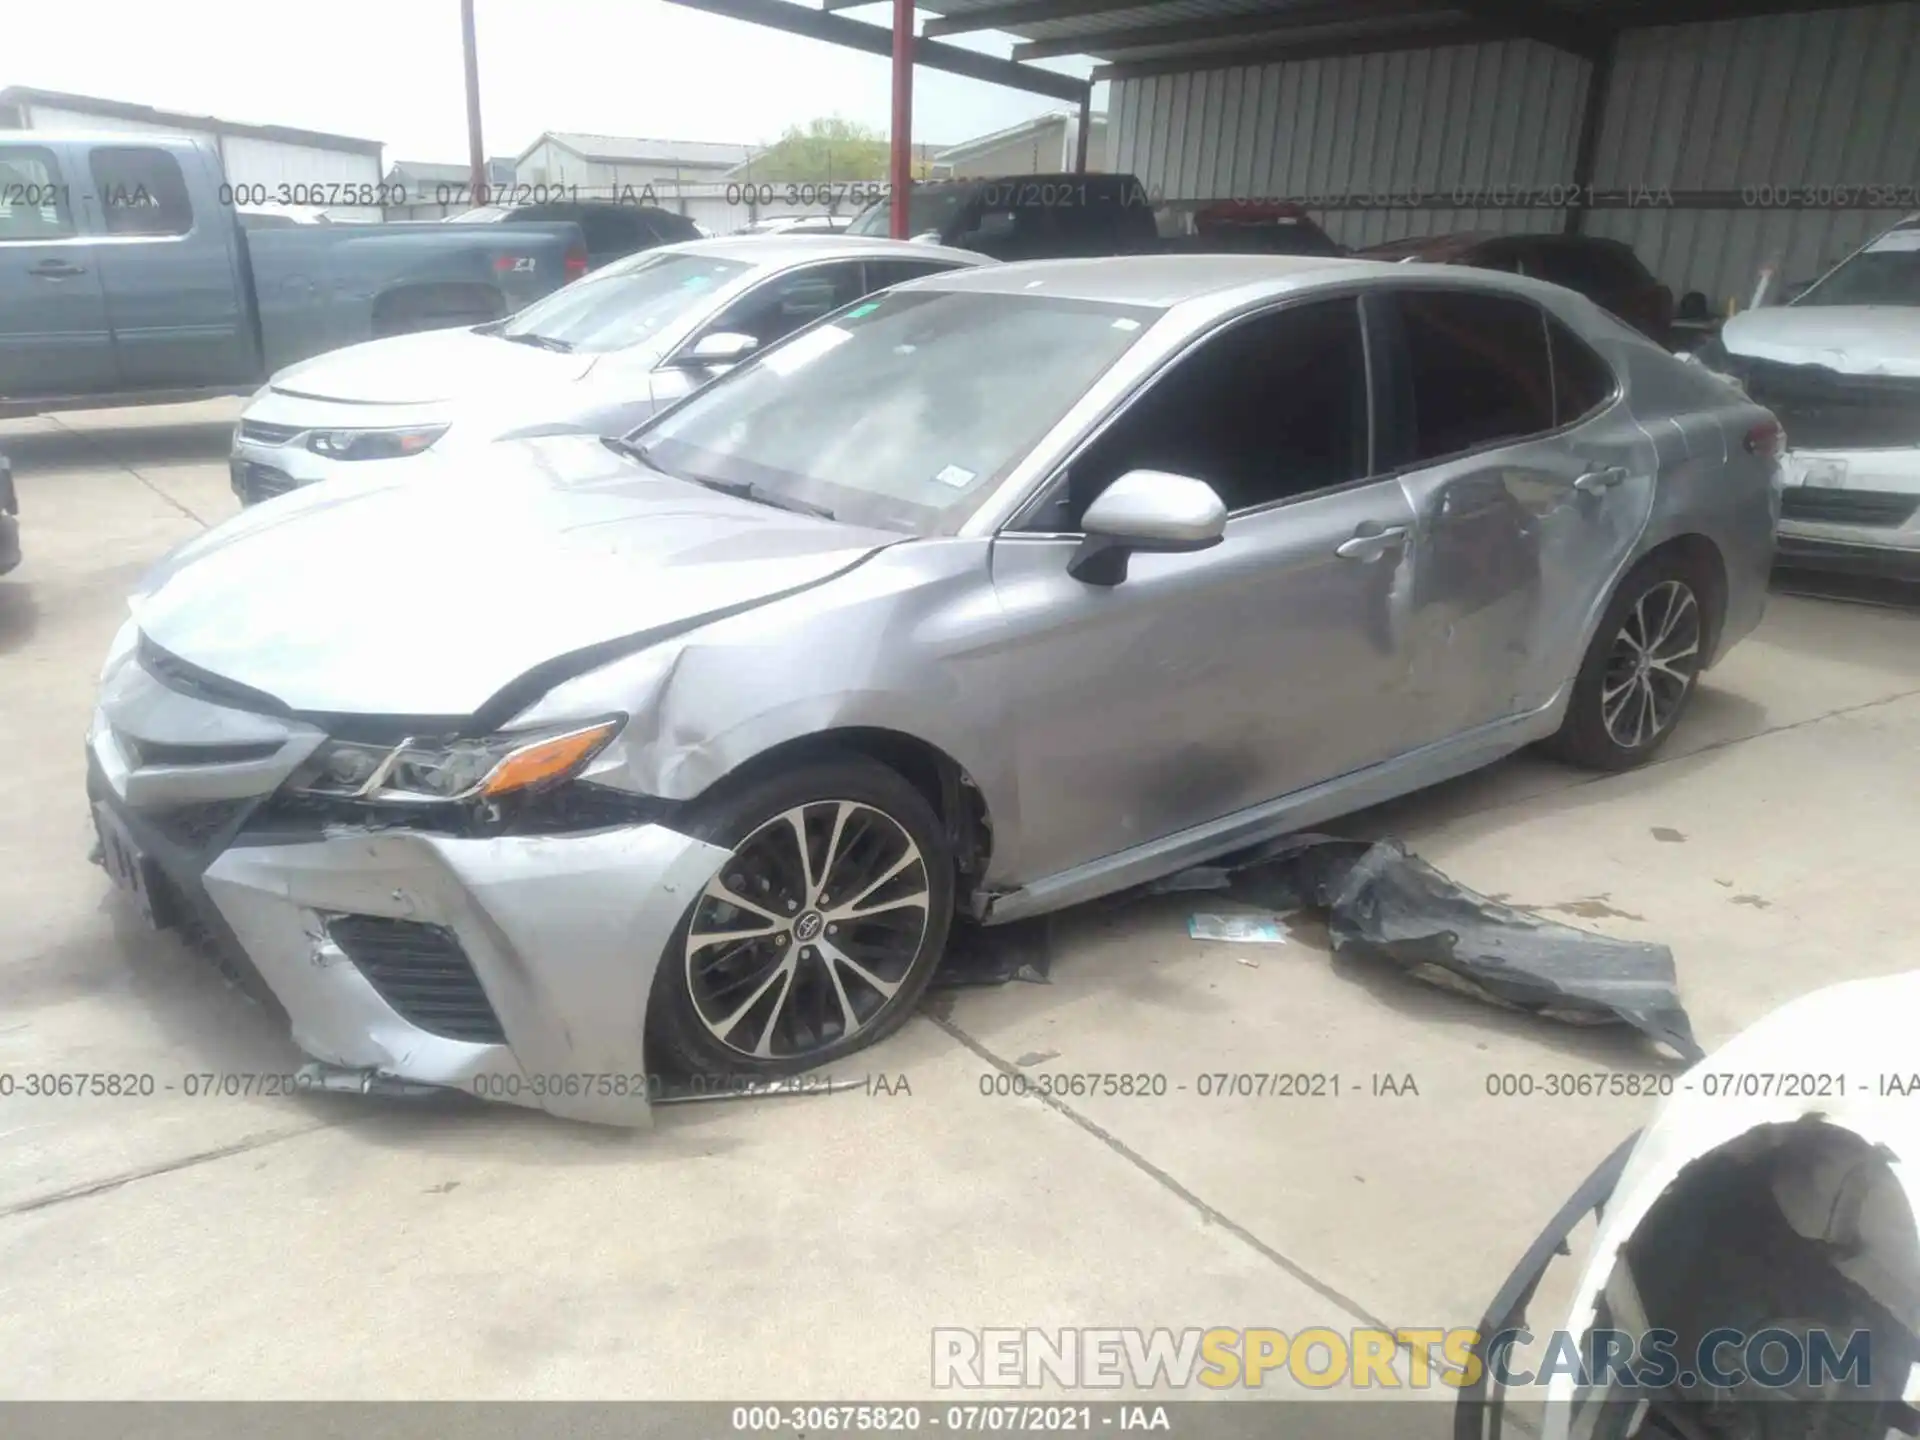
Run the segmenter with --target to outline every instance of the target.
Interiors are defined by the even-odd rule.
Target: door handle
[[[36,277],[53,278],[67,278],[85,274],[84,268],[59,260],[47,260],[29,269],[28,273]]]
[[[1583,493],[1601,493],[1622,483],[1629,477],[1625,467],[1614,466],[1597,469],[1583,474],[1574,481],[1574,488]]]
[[[1403,526],[1392,526],[1360,532],[1338,546],[1335,552],[1341,558],[1365,560],[1375,559],[1388,550],[1397,547],[1405,540],[1407,529]]]

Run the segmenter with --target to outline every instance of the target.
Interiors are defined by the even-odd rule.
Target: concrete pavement
[[[26,562],[0,590],[0,900],[0,1074],[84,1071],[156,1077],[150,1097],[0,1101],[0,1397],[898,1397],[928,1393],[931,1327],[1468,1324],[1565,1193],[1651,1109],[1649,1100],[1494,1098],[1499,1075],[1665,1072],[1630,1036],[1553,1027],[1420,987],[1390,969],[1330,958],[1310,925],[1281,947],[1195,943],[1171,900],[1089,909],[1058,920],[1052,983],[948,994],[856,1067],[885,1081],[881,1092],[665,1109],[651,1134],[605,1133],[507,1109],[335,1099],[188,1097],[189,1074],[289,1070],[299,1059],[285,1038],[174,942],[127,927],[86,855],[81,742],[98,665],[134,576],[167,547],[234,511],[223,464],[232,403],[0,423],[21,492]],[[1597,779],[1527,756],[1360,818],[1350,828],[1397,835],[1462,882],[1574,923],[1672,945],[1697,1032],[1710,1047],[1786,999],[1832,981],[1904,968],[1920,905],[1911,881],[1913,756],[1920,741],[1920,615],[1779,596],[1761,631],[1714,673],[1672,749],[1641,773]],[[1085,1072],[1142,1076],[1145,1096],[1051,1100],[1003,1095],[1008,1076]],[[1239,1070],[1327,1077],[1316,1099],[1200,1098],[1201,1075]]]

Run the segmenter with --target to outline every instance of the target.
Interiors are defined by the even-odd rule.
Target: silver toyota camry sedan
[[[828,1064],[890,1033],[913,1008],[958,916],[992,924],[1074,904],[1467,771],[1532,742],[1602,770],[1640,764],[1673,733],[1703,670],[1756,625],[1771,557],[1781,435],[1769,413],[1562,289],[1490,272],[1339,260],[1227,256],[1053,262],[952,271],[868,297],[778,343],[620,441],[560,435],[426,455],[410,479],[340,479],[257,506],[174,552],[143,582],[106,664],[90,740],[90,789],[107,869],[157,924],[182,926],[284,1007],[301,1048],[358,1077],[462,1088],[583,1118],[643,1123],[653,1076],[772,1077]]]

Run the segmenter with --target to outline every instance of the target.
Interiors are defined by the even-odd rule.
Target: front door
[[[37,145],[0,145],[0,399],[26,397],[42,398],[107,392],[117,383],[102,283],[91,248],[78,234],[79,198],[52,150]]]
[[[1077,456],[1040,504],[994,541],[993,580],[1013,651],[1007,706],[1018,763],[1021,852],[1007,860],[1023,878],[1040,878],[1219,818],[1388,758],[1399,748],[1411,506],[1397,480],[1372,478],[1364,351],[1355,301],[1347,298],[1290,306],[1241,321],[1182,356]],[[1195,555],[1133,555],[1127,578],[1111,588],[1083,583],[1067,574],[1084,508],[1114,479],[1132,469],[1168,470],[1210,483],[1231,509],[1223,544]]]

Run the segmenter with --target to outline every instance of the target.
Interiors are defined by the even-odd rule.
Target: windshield
[[[1792,303],[1804,306],[1920,306],[1920,227],[1897,229],[1848,259]]]
[[[499,323],[490,331],[507,339],[532,338],[570,350],[593,353],[624,349],[648,340],[696,307],[703,307],[714,292],[751,268],[744,263],[682,252],[659,251],[637,255],[566,286]]]
[[[951,185],[915,185],[910,191],[907,234],[911,238],[931,231],[946,238],[974,192],[974,187]],[[886,237],[891,235],[891,201],[880,201],[865,211],[853,221],[847,232],[852,235]]]
[[[923,290],[887,293],[818,323],[691,398],[633,436],[647,462],[670,474],[723,486],[753,487],[773,501],[823,510],[848,523],[920,534],[945,533],[972,511],[1160,313],[1155,309],[1019,295]]]

